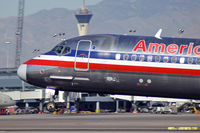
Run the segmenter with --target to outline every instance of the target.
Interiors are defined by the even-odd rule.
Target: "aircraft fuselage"
[[[78,37],[67,40],[60,43],[54,48],[51,51],[29,60],[19,67],[18,74],[22,80],[34,85],[41,87],[45,87],[77,92],[90,92],[101,93],[118,94],[165,97],[195,99],[200,99],[200,39],[164,38],[160,39],[153,37],[138,36],[118,35],[108,35],[91,35]]]

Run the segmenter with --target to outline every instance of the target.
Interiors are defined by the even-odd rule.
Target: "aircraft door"
[[[92,43],[92,41],[88,40],[80,40],[78,43],[76,48],[75,61],[74,69],[77,71],[88,71],[89,69],[89,65],[90,51]]]

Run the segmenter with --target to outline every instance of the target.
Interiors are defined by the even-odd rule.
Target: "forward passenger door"
[[[90,53],[92,42],[91,40],[80,40],[77,45],[76,49],[75,58],[75,62],[74,67],[75,71],[88,71],[89,69],[89,65]]]

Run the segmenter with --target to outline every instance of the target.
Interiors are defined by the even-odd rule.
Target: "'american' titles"
[[[147,52],[150,53],[163,53],[174,54],[178,54],[182,55],[184,54],[191,55],[192,53],[196,55],[200,55],[200,45],[194,47],[193,48],[194,44],[193,42],[189,43],[189,45],[180,45],[180,46],[176,44],[171,44],[167,45],[163,43],[149,43],[148,47],[147,49],[145,40],[141,40],[134,46],[133,51],[134,52],[138,52],[139,50],[145,53]]]

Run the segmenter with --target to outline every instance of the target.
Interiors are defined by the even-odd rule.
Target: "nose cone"
[[[27,70],[27,65],[25,64],[21,64],[23,65],[20,65],[17,71],[17,76],[18,74],[19,78],[25,81],[27,80],[26,72]]]

